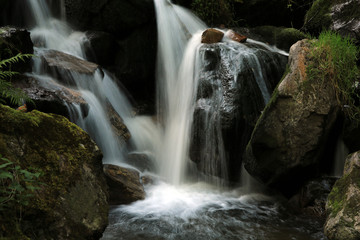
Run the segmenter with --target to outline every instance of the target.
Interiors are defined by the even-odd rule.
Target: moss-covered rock
[[[312,34],[317,35],[324,29],[328,30],[332,30],[337,32],[343,36],[349,36],[360,44],[360,30],[359,26],[360,22],[360,2],[357,0],[316,0],[313,4],[309,11],[306,13],[304,27],[305,31],[309,32]]]
[[[331,84],[325,84],[320,80],[316,79],[310,80],[307,75],[307,67],[309,63],[309,57],[310,45],[308,41],[304,40],[297,43],[291,47],[289,58],[289,67],[288,72],[275,91],[272,98],[266,107],[258,121],[246,150],[245,167],[251,175],[260,180],[267,185],[277,189],[289,197],[299,188],[303,182],[307,180],[312,176],[316,176],[322,168],[320,163],[323,157],[324,151],[328,143],[327,138],[333,130],[339,111],[337,104],[334,90]]]
[[[266,25],[268,26],[262,26],[251,28],[249,31],[253,34],[260,36],[260,39],[256,39],[269,43],[270,45],[274,45],[283,50],[288,51],[293,44],[300,40],[307,38],[307,35],[299,30],[294,28],[288,28],[282,27],[270,26]]]
[[[324,228],[325,234],[330,240],[355,240],[360,239],[360,151],[350,154],[346,160],[343,176],[336,182],[330,194],[329,194],[326,206],[328,217]]]
[[[100,237],[107,224],[108,205],[107,200],[107,188],[105,178],[102,171],[102,155],[100,150],[85,132],[62,116],[42,113],[35,110],[29,113],[25,113],[0,105],[0,154],[26,169],[32,167],[44,174],[37,180],[43,184],[30,200],[30,204],[23,210],[23,217],[20,225],[22,233],[32,239],[96,239]],[[13,222],[17,215],[2,215],[0,219],[1,227],[6,229],[6,233],[11,236],[13,227],[6,224]]]

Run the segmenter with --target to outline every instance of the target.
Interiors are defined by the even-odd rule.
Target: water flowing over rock
[[[319,80],[308,80],[306,71],[309,43],[305,40],[298,42],[291,47],[289,58],[289,71],[275,91],[270,102],[265,109],[258,121],[246,150],[245,167],[250,174],[260,180],[267,185],[282,191],[286,195],[292,195],[303,182],[319,172],[321,168],[320,163],[322,159],[327,142],[327,138],[333,129],[339,111],[337,104],[334,90],[330,84],[324,84]],[[291,182],[291,186],[287,183]]]
[[[89,106],[82,97],[79,91],[56,84],[53,80],[49,78],[48,80],[53,82],[53,86],[50,88],[45,85],[38,79],[31,77],[23,76],[20,78],[13,82],[13,86],[19,88],[27,94],[30,99],[34,101],[34,106],[32,103],[28,103],[28,109],[30,110],[34,108],[42,112],[59,114],[68,118],[70,117],[69,115],[68,106],[72,104],[76,104],[80,106],[83,115],[86,116],[88,111]]]
[[[30,200],[28,206],[24,207],[21,225],[23,233],[30,238],[36,235],[36,239],[96,239],[100,237],[107,224],[108,211],[107,192],[105,177],[102,171],[102,155],[100,150],[85,132],[62,116],[42,113],[35,110],[29,113],[25,113],[0,105],[0,152],[3,156],[15,162],[23,168],[33,167],[44,173],[38,180],[43,184]]]
[[[104,170],[109,188],[110,197],[108,202],[113,205],[126,204],[139,200],[143,200],[145,197],[145,192],[143,187],[140,181],[140,177],[139,172],[133,169],[128,169],[123,167],[107,164],[104,165]]]
[[[310,10],[307,12],[304,25],[304,29],[312,34],[316,34],[320,33],[323,29],[327,29],[332,30],[336,32],[345,37],[349,37],[356,41],[359,45],[360,41],[360,0],[348,0],[332,1],[316,0],[313,4]]]
[[[359,203],[360,195],[359,177],[360,175],[360,152],[359,151],[349,155],[346,161],[343,175],[335,184],[328,198],[326,206],[328,217],[324,228],[325,234],[330,240],[353,240],[360,239],[360,201]]]
[[[53,50],[45,50],[41,52],[41,56],[43,59],[47,70],[45,71],[51,74],[57,79],[64,82],[68,85],[75,85],[75,82],[71,82],[71,78],[68,78],[68,72],[80,74],[91,75],[95,74],[96,70],[99,69],[99,65],[95,64],[65,53],[59,51]]]
[[[232,40],[237,42],[242,43],[246,42],[247,38],[247,37],[238,33],[233,31],[234,30],[229,30],[226,32],[226,36]]]
[[[234,181],[238,181],[242,160],[242,155],[256,121],[269,97],[272,90],[280,79],[284,71],[287,58],[277,53],[265,50],[258,45],[254,44],[245,45],[233,42],[229,42],[202,46],[199,52],[202,68],[199,74],[199,83],[197,97],[197,102],[194,115],[193,132],[190,154],[191,158],[205,174],[216,176]]]

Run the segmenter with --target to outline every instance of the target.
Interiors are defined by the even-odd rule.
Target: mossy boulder
[[[343,36],[349,36],[360,44],[360,30],[359,26],[360,22],[360,2],[357,0],[316,0],[305,16],[304,30],[312,34],[317,35],[324,29],[336,31]]]
[[[42,184],[29,201],[29,205],[23,208],[22,214],[21,229],[24,235],[32,239],[98,239],[107,225],[108,209],[106,181],[102,169],[102,153],[96,145],[84,131],[74,124],[68,121],[65,117],[53,114],[47,114],[34,110],[28,113],[17,111],[6,106],[0,105],[0,151],[1,155],[16,163],[24,169],[31,167],[44,174],[38,180]],[[0,219],[1,226],[11,236],[14,226],[7,224],[17,221],[16,215],[2,215]]]
[[[263,41],[271,45],[275,45],[277,47],[286,51],[289,51],[290,47],[295,43],[300,40],[307,38],[306,34],[297,29],[293,28],[278,27],[274,26],[264,25],[266,26],[260,26],[249,29],[251,35],[252,34],[256,34],[255,39]]]
[[[318,175],[321,170],[326,168],[320,164],[324,157],[324,150],[329,146],[328,136],[333,133],[339,112],[334,89],[331,84],[324,84],[321,80],[307,78],[307,67],[309,63],[310,44],[306,39],[293,45],[290,50],[289,61],[289,69],[281,82],[274,91],[272,98],[264,110],[256,125],[246,150],[245,167],[250,174],[267,185],[278,190],[287,196],[293,195],[305,181]]]
[[[324,231],[329,240],[355,240],[360,239],[360,151],[358,151],[349,155],[346,160],[343,176],[337,181],[328,197],[326,208],[328,216],[325,224]]]

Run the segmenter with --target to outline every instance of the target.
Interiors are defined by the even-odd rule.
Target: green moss
[[[270,26],[261,26],[253,28],[254,33],[259,35],[263,38],[265,42],[269,43],[271,45],[276,45],[277,47],[285,50],[288,51],[292,45],[298,41],[306,38],[310,38],[310,36],[294,28],[289,28]]]
[[[345,110],[345,114],[351,119],[359,121],[358,116],[360,113],[360,108],[354,104],[359,98],[355,90],[356,90],[354,86],[360,74],[359,70],[356,64],[357,60],[357,56],[359,53],[359,49],[353,44],[349,38],[342,38],[339,34],[327,31],[320,33],[318,41],[313,41],[311,45],[309,63],[306,70],[309,80],[315,81],[319,81],[323,84],[330,84],[333,86],[339,105],[342,106],[346,105],[348,106]]]
[[[89,171],[94,171],[92,166],[101,166],[101,155],[95,144],[83,130],[74,124],[68,121],[65,117],[52,114],[46,114],[35,110],[29,113],[24,113],[10,108],[6,106],[0,105],[0,152],[3,156],[15,161],[22,167],[34,167],[40,169],[44,173],[39,179],[40,182],[44,183],[35,195],[26,211],[25,215],[37,215],[41,212],[55,215],[62,211],[62,204],[59,198],[67,195],[69,191],[73,191],[73,184],[80,181],[87,181],[82,179],[84,163],[88,166]]]
[[[315,0],[313,4],[309,11],[306,13],[305,18],[305,24],[304,24],[306,31],[311,32],[309,33],[317,35],[324,29],[328,29],[331,23],[330,8],[333,1],[327,0]]]

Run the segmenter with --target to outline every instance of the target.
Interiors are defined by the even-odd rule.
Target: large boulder
[[[102,153],[86,132],[62,116],[42,113],[35,110],[29,113],[25,113],[0,105],[0,152],[2,156],[17,164],[23,169],[33,169],[44,174],[37,179],[40,187],[29,200],[29,204],[22,207],[21,231],[26,237],[40,239],[99,239],[107,224],[108,209],[106,180],[102,170]],[[19,221],[15,213],[6,215],[2,211],[0,221],[2,230],[6,230],[12,238],[17,226],[12,223]]]
[[[108,164],[104,164],[104,171],[109,188],[110,197],[109,198],[109,203],[113,205],[126,204],[139,200],[143,200],[145,197],[145,193],[144,188],[140,181],[140,176],[139,172],[134,169],[130,169],[114,165]]]
[[[4,60],[14,56],[20,53],[25,54],[33,54],[33,44],[30,37],[30,33],[26,29],[22,29],[11,27],[2,27],[0,30],[0,60]],[[24,58],[24,61],[20,61],[11,65],[11,71],[24,72],[31,71],[31,58]]]
[[[329,240],[355,240],[360,239],[360,166],[360,152],[359,151],[349,155],[346,161],[343,176],[337,181],[328,197],[326,208],[328,215],[324,229],[325,234]]]
[[[335,31],[341,35],[350,37],[360,44],[360,0],[342,0],[334,1],[320,0],[316,0],[313,4],[310,10],[307,12],[303,29],[313,34],[319,34],[322,30],[326,29]]]
[[[259,46],[250,44],[246,45],[234,42],[223,44],[204,44],[200,49],[199,56],[202,66],[199,74],[197,100],[194,116],[193,133],[190,154],[191,160],[195,162],[200,170],[208,175],[224,177],[237,182],[241,170],[242,156],[245,148],[257,119],[265,105],[266,100],[262,94],[262,90],[271,92],[282,76],[287,61],[287,57],[263,49]]]
[[[250,174],[267,185],[277,189],[289,197],[307,180],[312,176],[316,176],[320,170],[327,168],[320,164],[324,156],[324,150],[329,147],[328,136],[333,132],[339,111],[334,90],[332,84],[324,84],[320,79],[308,79],[307,70],[310,43],[306,40],[298,42],[291,47],[289,59],[289,69],[286,75],[273,94],[272,98],[264,110],[256,125],[246,151],[245,167]]]

